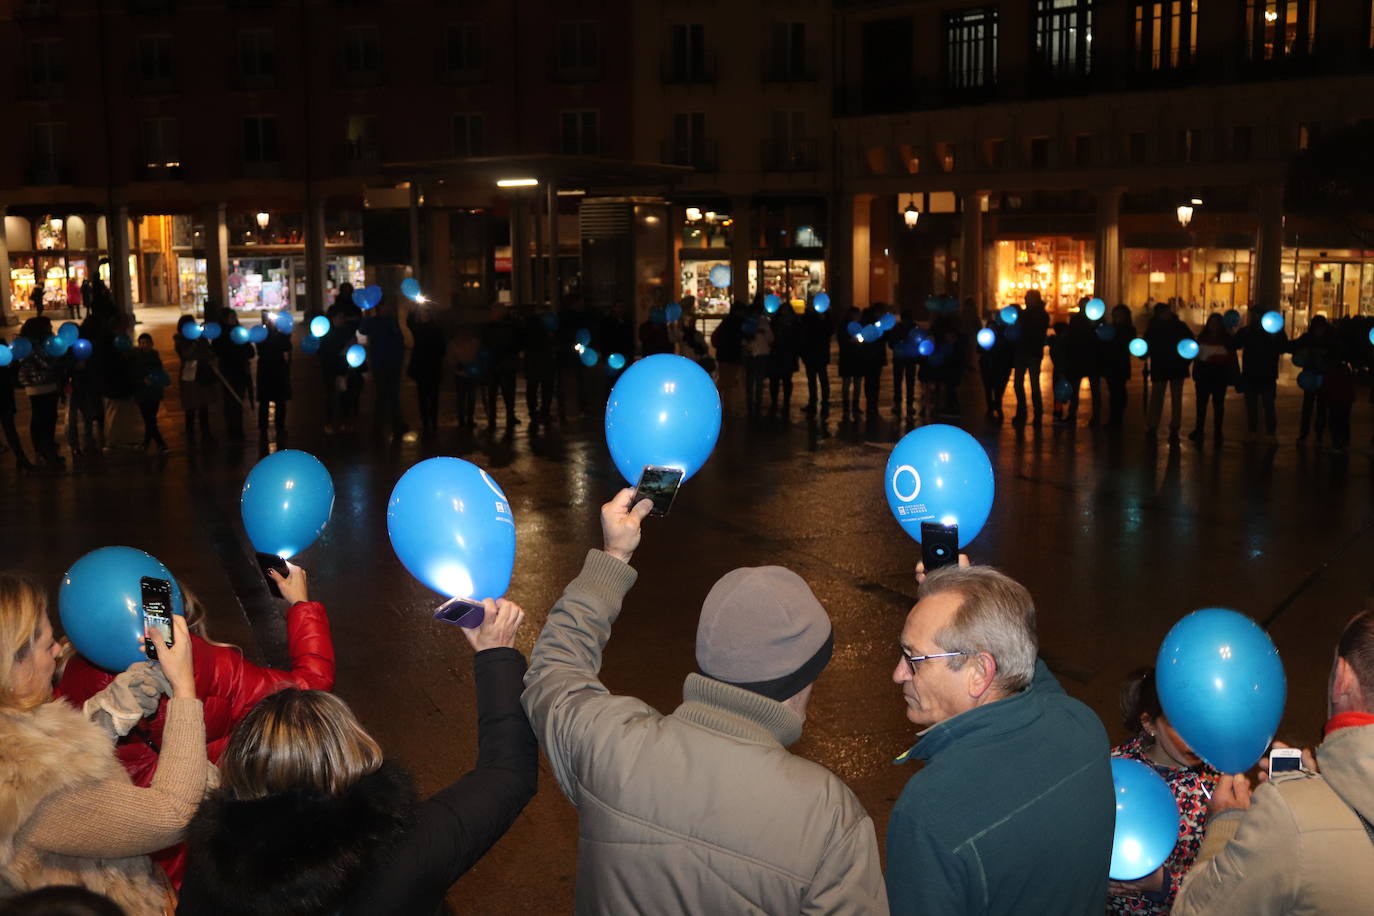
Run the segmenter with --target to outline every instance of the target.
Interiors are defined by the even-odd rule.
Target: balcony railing
[[[761,169],[766,172],[785,172],[814,171],[818,166],[818,144],[816,140],[789,140],[765,139],[761,144]]]
[[[717,80],[716,54],[712,51],[705,51],[698,55],[677,55],[666,51],[661,58],[661,81],[665,84],[686,85],[699,84],[714,84]]]
[[[718,142],[713,140],[701,140],[693,142],[680,142],[669,140],[662,143],[660,156],[661,161],[667,164],[691,167],[700,172],[714,172],[718,170]]]
[[[764,52],[761,62],[761,80],[765,83],[789,83],[812,82],[818,80],[818,69],[815,62],[818,53],[816,47],[808,45],[803,49],[801,54],[791,53],[791,49],[770,49]]]

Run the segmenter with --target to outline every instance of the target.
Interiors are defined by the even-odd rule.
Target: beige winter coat
[[[1374,725],[1343,728],[1331,734],[1316,750],[1321,776],[1301,773],[1283,775],[1256,789],[1249,810],[1221,815],[1211,820],[1197,860],[1177,896],[1172,916],[1304,914],[1347,916],[1374,912],[1374,845],[1352,808],[1374,821]]]
[[[176,899],[162,872],[145,855],[178,842],[205,792],[209,770],[205,754],[203,715],[199,699],[173,699],[168,704],[161,759],[150,788],[134,787],[115,756],[111,740],[104,731],[63,700],[52,701],[29,711],[0,709],[0,898],[55,884],[80,885],[110,897],[130,916],[151,916],[171,912]]]
[[[611,695],[597,678],[603,650],[636,572],[627,565],[595,549],[553,610],[532,654],[522,701],[563,791],[579,811],[580,831],[575,910],[581,914],[766,914],[772,916],[801,913],[886,914],[887,906],[873,823],[853,793],[832,772],[785,749],[801,735],[802,718],[782,704],[733,686],[690,674],[684,688],[684,704],[666,717],[636,698]]]

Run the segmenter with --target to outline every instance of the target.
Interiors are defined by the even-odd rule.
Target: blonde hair
[[[0,571],[0,707],[27,710],[40,705],[48,699],[48,692],[38,696],[22,696],[15,693],[13,687],[14,667],[29,657],[48,612],[48,600],[46,592],[26,575],[13,571]]]
[[[337,797],[359,779],[379,768],[384,757],[379,746],[358,722],[348,705],[335,695],[323,691],[288,688],[262,699],[235,728],[219,765],[223,785],[243,800],[258,799],[296,788]]]

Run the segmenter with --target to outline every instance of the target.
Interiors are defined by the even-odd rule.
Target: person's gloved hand
[[[142,718],[156,713],[162,696],[171,694],[171,686],[158,666],[150,662],[137,662],[120,674],[109,685],[86,701],[82,709],[88,718],[106,727],[114,738],[125,736]]]

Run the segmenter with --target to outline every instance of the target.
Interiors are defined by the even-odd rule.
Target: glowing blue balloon
[[[607,360],[608,367],[612,370],[618,370],[623,369],[626,364],[626,360],[625,356],[619,353],[611,353]]]
[[[1068,402],[1072,395],[1074,390],[1073,384],[1066,378],[1060,377],[1055,381],[1053,389],[1055,400],[1061,402]]]
[[[712,267],[709,273],[709,279],[714,288],[728,288],[731,284],[731,271],[729,266],[725,265],[717,265]]]
[[[584,329],[576,331],[575,338],[575,343],[584,346],[584,347],[590,345],[591,339],[591,334],[590,330]]]
[[[94,664],[108,671],[118,672],[137,662],[148,660],[144,650],[144,628],[141,578],[146,577],[166,580],[171,584],[172,611],[177,614],[184,613],[183,596],[176,580],[162,563],[146,552],[131,547],[109,546],[85,554],[68,569],[59,586],[58,601],[60,618],[66,634],[80,654]]]
[[[891,513],[907,535],[921,542],[921,521],[932,521],[947,525],[958,525],[959,548],[965,548],[983,528],[991,510],[995,487],[992,468],[985,450],[972,436],[959,428],[943,424],[932,424],[912,430],[897,443],[888,460],[885,473],[885,490]]]
[[[122,352],[126,352],[132,349],[133,345],[132,339],[126,334],[119,334],[114,337],[113,343],[116,350]]]
[[[680,320],[682,316],[682,309],[679,303],[674,302],[667,305],[664,309],[664,316],[667,322],[672,322]]]
[[[260,343],[266,340],[269,335],[269,329],[264,325],[256,325],[249,329],[249,340],[253,343]]]
[[[250,339],[250,334],[249,329],[240,325],[235,325],[230,331],[230,339],[233,343],[241,345],[249,343]]]
[[[476,601],[501,598],[509,588],[516,555],[516,527],[509,501],[496,481],[477,465],[455,457],[436,457],[419,462],[405,472],[393,488],[387,509],[387,530],[397,558],[415,578],[441,595]]]
[[[864,328],[860,322],[856,321],[850,321],[846,327],[846,330],[851,337],[860,337]]]
[[[986,350],[992,349],[996,342],[996,333],[990,328],[982,328],[977,335],[977,342],[980,347]]]
[[[775,294],[767,294],[764,299],[764,310],[769,314],[773,314],[777,312],[780,307],[781,303],[780,297]]]
[[[635,485],[645,465],[679,468],[684,471],[684,481],[694,475],[710,456],[719,435],[722,411],[718,391],[710,376],[692,360],[672,354],[656,354],[640,360],[630,366],[614,385],[607,405],[604,424],[608,448],[615,465],[626,481]]]
[[[922,357],[929,357],[933,355],[935,351],[935,343],[933,339],[923,337],[919,341],[917,348],[918,355]]]
[[[897,324],[897,316],[892,313],[886,313],[881,316],[877,322],[878,327],[884,332],[892,329]]]
[[[288,336],[292,334],[294,327],[294,321],[291,315],[286,312],[278,313],[278,315],[273,324],[279,332]]]
[[[71,351],[73,356],[76,360],[84,362],[90,358],[93,352],[93,347],[92,342],[83,338],[79,338],[71,344]]]
[[[1179,356],[1186,360],[1194,359],[1198,354],[1200,349],[1198,344],[1195,340],[1186,338],[1178,342],[1176,349]]]
[[[351,296],[353,304],[359,308],[365,310],[369,308],[367,295],[364,289],[355,289]]]
[[[1019,309],[1014,305],[1007,305],[1000,310],[999,314],[1002,321],[1008,325],[1012,325],[1016,323],[1019,317]]]
[[[1268,748],[1282,715],[1286,696],[1286,681],[1279,653],[1268,635],[1251,618],[1230,609],[1209,608],[1187,615],[1170,629],[1159,650],[1156,668],[1158,694],[1167,719],[1185,741],[1203,760],[1222,773],[1243,773],[1256,763]]]
[[[367,304],[363,307],[367,309],[376,307],[383,298],[383,292],[379,285],[373,284],[368,284],[363,291],[365,301]]]
[[[202,327],[201,336],[208,340],[215,340],[222,334],[222,328],[217,322],[206,322]]]
[[[1284,322],[1282,314],[1277,311],[1268,311],[1262,315],[1260,324],[1264,331],[1271,333],[1278,333],[1283,330]]]
[[[1323,375],[1310,369],[1305,369],[1298,375],[1297,382],[1298,386],[1305,392],[1314,392],[1321,388],[1324,380]]]
[[[812,301],[814,310],[818,313],[824,314],[830,308],[830,298],[828,294],[824,292],[820,292],[815,294]]]
[[[44,345],[44,350],[47,355],[51,357],[56,358],[63,356],[69,349],[69,345],[60,337],[56,335],[52,335],[45,340]]]
[[[5,367],[10,365],[14,359],[13,351],[10,346],[4,344],[0,344],[0,367]]]
[[[874,342],[881,338],[883,331],[877,324],[871,324],[863,327],[859,335],[863,342],[870,343]]]
[[[1116,816],[1109,876],[1117,881],[1134,881],[1152,873],[1169,858],[1178,839],[1180,827],[1180,812],[1172,790],[1164,780],[1152,767],[1134,759],[1112,758],[1111,763],[1116,805]]]
[[[248,538],[258,552],[289,558],[310,546],[318,537],[329,520],[334,501],[334,488],[330,474],[322,463],[310,453],[286,448],[261,459],[249,472],[241,493],[241,515]]]
[[[1242,318],[1241,313],[1236,309],[1232,308],[1225,311],[1222,317],[1224,325],[1228,328],[1233,329],[1237,328],[1241,323]]]
[[[366,349],[360,344],[354,344],[349,346],[345,353],[345,359],[347,364],[351,367],[356,369],[362,366],[366,359],[367,355]]]
[[[193,322],[187,322],[177,330],[185,340],[194,340],[199,339],[202,333],[201,326]]]
[[[1371,345],[1374,345],[1374,327],[1371,327],[1368,336],[1369,341]]]
[[[1113,340],[1115,336],[1115,328],[1109,324],[1102,324],[1097,327],[1095,331],[1097,338],[1103,342],[1109,342]]]
[[[308,335],[302,338],[301,345],[301,351],[307,355],[313,355],[319,352],[321,342],[321,338],[312,335]]]
[[[665,308],[655,306],[649,311],[649,322],[656,324],[662,324],[666,322]]]
[[[598,362],[600,357],[598,351],[589,347],[585,347],[581,353],[579,358],[583,365],[589,368],[595,366]]]
[[[1129,353],[1138,358],[1143,358],[1147,356],[1149,351],[1148,342],[1143,338],[1138,337],[1131,340],[1128,346]]]
[[[403,295],[412,300],[417,300],[421,294],[421,289],[417,279],[410,277],[406,277],[401,281],[400,288]]]
[[[1089,320],[1098,321],[1105,315],[1106,309],[1106,304],[1099,298],[1092,298],[1084,305],[1084,313]]]
[[[63,339],[69,347],[75,343],[79,338],[80,334],[80,327],[76,323],[68,321],[62,324],[57,331],[57,335]]]

